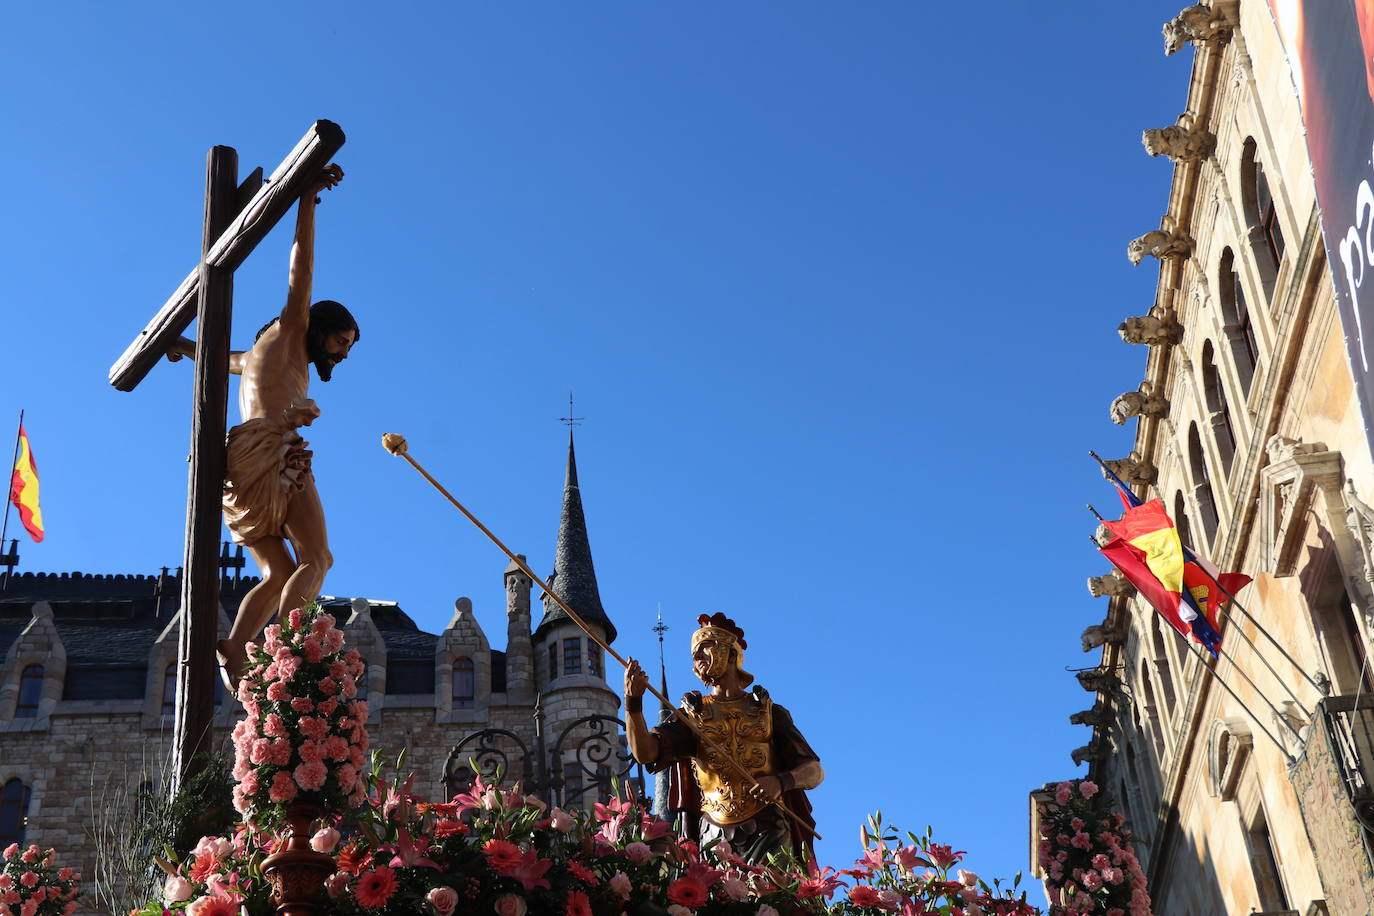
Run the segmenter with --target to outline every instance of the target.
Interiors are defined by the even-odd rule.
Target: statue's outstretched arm
[[[166,355],[168,360],[172,362],[180,361],[183,357],[193,359],[195,356],[196,342],[181,335],[169,348]],[[237,375],[242,374],[243,351],[231,351],[229,358],[229,373]]]

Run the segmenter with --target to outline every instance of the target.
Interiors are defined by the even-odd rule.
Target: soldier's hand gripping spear
[[[418,463],[409,453],[405,438],[397,434],[387,433],[382,436],[382,444],[390,454],[403,458],[443,496],[498,547],[526,576],[557,604],[580,629],[609,656],[630,671],[630,663],[597,635],[577,613],[528,567],[522,558],[511,550],[492,532]],[[692,731],[701,745],[719,751],[718,756],[730,766],[756,791],[773,799],[773,794],[742,766],[704,734],[692,717],[676,707],[645,678],[644,688],[663,703],[681,723]],[[809,823],[787,807],[780,799],[774,798],[772,802],[779,810],[816,839],[822,839]]]

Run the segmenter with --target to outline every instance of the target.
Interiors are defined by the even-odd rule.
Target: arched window
[[[1257,146],[1254,138],[1247,138],[1243,146],[1241,163],[1242,175],[1242,204],[1251,246],[1267,299],[1272,299],[1274,287],[1284,251],[1284,239],[1279,225],[1275,203],[1263,164],[1257,158]]]
[[[1219,299],[1232,358],[1244,393],[1248,394],[1258,360],[1258,346],[1240,275],[1236,269],[1234,254],[1230,248],[1225,248],[1221,255],[1218,280]]]
[[[1211,482],[1196,423],[1192,423],[1189,428],[1188,445],[1189,462],[1193,480],[1195,501],[1199,509],[1202,520],[1204,540],[1202,545],[1203,549],[1211,548],[1216,535],[1219,521]]]
[[[465,709],[473,707],[475,698],[475,672],[473,660],[465,657],[456,659],[452,666],[452,706],[456,709],[460,708]]]
[[[1158,674],[1165,708],[1171,717],[1176,703],[1176,697],[1172,680],[1169,657],[1163,635],[1161,631],[1162,621],[1157,619],[1152,629],[1152,639],[1155,669]]]
[[[44,666],[35,664],[25,667],[21,674],[18,697],[15,713],[15,718],[36,718],[38,713],[44,677]]]
[[[0,843],[7,847],[13,843],[24,844],[31,790],[16,777],[6,782],[0,792]]]
[[[177,671],[177,662],[169,663],[164,671],[161,711],[162,716],[172,717],[175,713],[175,702]]]
[[[1236,447],[1236,441],[1233,424],[1223,384],[1215,362],[1213,346],[1210,340],[1204,344],[1202,355],[1202,370],[1204,395],[1210,415],[1210,422],[1214,438],[1224,471],[1229,475]]]
[[[1151,729],[1151,733],[1157,752],[1157,758],[1162,760],[1165,750],[1165,742],[1163,728],[1161,724],[1164,711],[1160,708],[1156,695],[1153,681],[1148,670],[1147,663],[1142,659],[1140,663],[1139,674],[1139,682],[1144,687],[1143,696],[1146,708],[1145,713]]]
[[[1187,514],[1184,494],[1180,491],[1176,491],[1174,499],[1173,514],[1173,520],[1182,544],[1186,546],[1191,546],[1193,542],[1190,519]]]

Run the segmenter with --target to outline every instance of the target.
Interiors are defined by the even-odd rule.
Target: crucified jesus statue
[[[224,520],[235,542],[246,546],[262,572],[262,581],[243,598],[228,637],[216,645],[226,681],[233,688],[242,676],[246,662],[245,644],[257,636],[274,615],[315,600],[332,563],[324,515],[311,468],[312,453],[296,429],[310,425],[320,412],[308,394],[310,364],[314,365],[321,381],[330,381],[334,367],[347,357],[360,336],[357,323],[343,305],[329,299],[310,304],[313,272],[316,195],[339,184],[344,174],[337,165],[330,165],[300,198],[290,264],[288,294],[280,314],[259,331],[251,349],[230,353],[229,372],[241,376],[239,392],[241,423],[227,432],[227,466],[222,500]],[[172,361],[194,355],[195,343],[183,337],[167,353]]]

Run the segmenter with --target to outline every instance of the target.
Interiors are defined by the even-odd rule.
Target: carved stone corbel
[[[1103,460],[1104,466],[1124,482],[1131,485],[1149,485],[1155,482],[1158,474],[1157,469],[1152,463],[1145,459],[1138,457],[1137,453],[1133,452],[1126,457],[1119,459]]]
[[[1169,258],[1187,258],[1192,254],[1193,240],[1186,233],[1169,231],[1164,229],[1155,229],[1133,240],[1128,244],[1127,255],[1132,264],[1138,266],[1147,254],[1162,260]]]
[[[1089,692],[1112,691],[1120,686],[1120,680],[1112,673],[1095,668],[1076,672],[1075,677],[1083,689]]]
[[[1220,10],[1216,10],[1209,6],[1200,3],[1184,8],[1175,18],[1163,24],[1163,33],[1166,56],[1174,54],[1187,42],[1200,43],[1210,41],[1224,42],[1230,39],[1234,26]]]
[[[1192,126],[1192,117],[1185,115],[1175,125],[1143,131],[1142,141],[1148,155],[1155,157],[1162,155],[1176,163],[1199,161],[1211,155],[1215,148],[1216,137],[1202,125]]]
[[[1113,628],[1106,625],[1105,620],[1104,623],[1087,627],[1081,634],[1080,638],[1083,652],[1087,652],[1108,644],[1119,644],[1124,641],[1125,633],[1121,628]]]
[[[1071,751],[1071,759],[1076,767],[1087,761],[1099,761],[1107,758],[1110,752],[1104,741],[1096,737],[1088,744]]]
[[[1069,723],[1075,725],[1087,725],[1095,728],[1112,725],[1113,717],[1109,707],[1100,703],[1093,707],[1070,715]]]
[[[1113,401],[1109,409],[1110,418],[1115,425],[1123,425],[1129,420],[1138,416],[1158,418],[1167,415],[1170,405],[1166,398],[1153,396],[1150,392],[1150,386],[1147,382],[1140,385],[1139,389],[1121,394]]]
[[[1119,570],[1113,570],[1109,573],[1101,576],[1087,578],[1087,587],[1093,597],[1133,597],[1136,593],[1136,589]]]
[[[1178,344],[1183,336],[1183,327],[1170,316],[1160,317],[1153,314],[1148,315],[1128,317],[1118,326],[1117,331],[1124,342],[1131,344],[1143,344],[1149,346]]]

